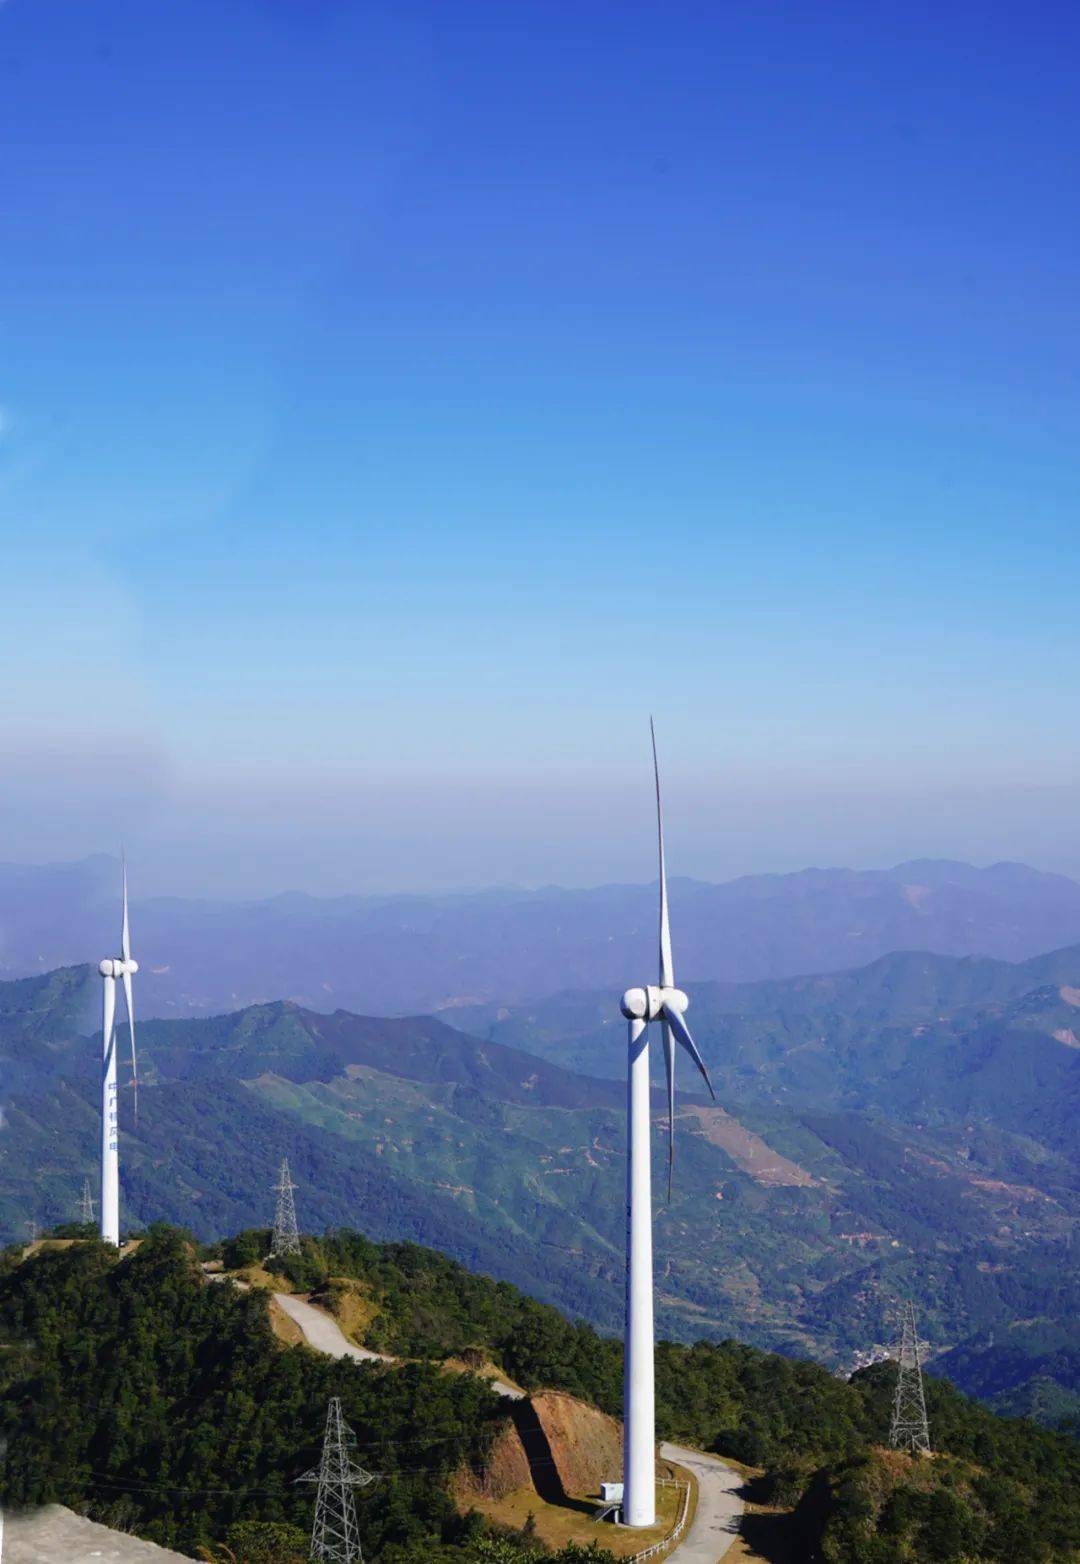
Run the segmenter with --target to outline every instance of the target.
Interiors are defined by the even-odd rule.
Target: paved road
[[[738,1532],[743,1503],[735,1491],[742,1486],[743,1478],[717,1457],[665,1442],[659,1447],[662,1456],[689,1469],[698,1481],[698,1501],[695,1516],[688,1531],[665,1560],[665,1564],[714,1564],[726,1554]]]
[[[55,1504],[25,1516],[0,1515],[0,1564],[163,1564],[184,1560],[184,1556],[84,1519]],[[716,1564],[728,1550],[737,1532],[743,1505],[736,1493],[743,1479],[716,1457],[665,1442],[660,1448],[663,1457],[690,1469],[698,1481],[698,1505],[688,1532],[668,1557],[664,1564]],[[392,1363],[395,1359],[349,1343],[331,1315],[300,1298],[284,1294],[273,1295],[285,1313],[297,1323],[310,1346],[333,1357]],[[499,1380],[490,1381],[495,1393],[510,1399],[522,1399],[523,1392]]]
[[[717,1564],[737,1537],[743,1502],[736,1492],[742,1485],[742,1478],[716,1456],[702,1455],[702,1451],[664,1443],[659,1450],[665,1461],[676,1461],[690,1470],[697,1479],[697,1508],[687,1534],[672,1550],[663,1564]],[[342,1335],[337,1322],[323,1310],[285,1292],[273,1293],[281,1307],[299,1325],[308,1344],[333,1358],[380,1359],[381,1363],[395,1360],[356,1346]],[[517,1402],[523,1393],[499,1379],[491,1379],[491,1390]]]
[[[358,1346],[348,1341],[331,1315],[300,1298],[288,1294],[276,1293],[273,1298],[283,1311],[299,1326],[307,1342],[316,1349],[335,1358],[349,1358],[359,1361],[372,1361],[393,1362],[392,1358]]]
[[[24,1515],[8,1513],[0,1522],[0,1555],[4,1564],[173,1564],[191,1564],[190,1558],[87,1520],[58,1505],[51,1505]]]
[[[318,1307],[295,1296],[275,1293],[274,1300],[299,1326],[308,1344],[320,1351],[335,1358],[348,1357],[358,1361],[378,1361],[392,1363],[398,1360],[390,1356],[356,1346],[345,1337],[334,1318]],[[522,1399],[524,1393],[495,1378],[490,1383],[495,1393],[509,1399]]]
[[[717,1457],[665,1442],[660,1448],[662,1456],[689,1469],[698,1482],[698,1501],[694,1518],[688,1531],[668,1556],[664,1564],[716,1564],[727,1552],[737,1534],[743,1505],[736,1493],[744,1479]],[[347,1340],[332,1317],[315,1306],[291,1295],[275,1294],[276,1301],[299,1326],[310,1345],[331,1356],[392,1362],[396,1360],[356,1346]],[[492,1388],[498,1395],[519,1400],[524,1393],[498,1380],[492,1380]]]

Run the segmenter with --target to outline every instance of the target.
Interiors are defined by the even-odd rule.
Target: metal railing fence
[[[624,1560],[622,1564],[639,1564],[669,1549],[678,1539],[685,1527],[688,1515],[690,1494],[690,1484],[682,1479],[656,1478],[657,1487],[665,1487],[683,1490],[683,1496],[678,1519],[671,1532],[654,1544]]]

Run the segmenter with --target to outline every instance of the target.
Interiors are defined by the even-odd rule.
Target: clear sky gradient
[[[186,0],[186,4],[1,0],[0,11],[0,522],[3,535],[4,764],[0,776],[0,858],[62,858],[127,843],[148,889],[235,894],[647,879],[652,871],[646,715],[656,712],[668,783],[672,868],[705,878],[818,863],[883,864],[908,856],[1015,857],[1080,874],[1080,509],[1080,117],[1076,88],[1080,17],[1068,4],[716,3],[489,0]]]

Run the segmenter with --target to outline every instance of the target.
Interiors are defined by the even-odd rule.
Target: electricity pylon
[[[914,1302],[909,1299],[902,1309],[901,1337],[897,1351],[898,1374],[890,1432],[890,1443],[895,1448],[913,1453],[930,1454],[931,1449],[921,1367],[921,1355]]]
[[[293,1196],[296,1185],[292,1184],[287,1157],[282,1160],[278,1183],[274,1187],[278,1194],[271,1245],[268,1258],[274,1258],[301,1253],[301,1249]]]
[[[349,1449],[355,1445],[355,1435],[342,1418],[340,1398],[334,1397],[329,1400],[321,1463],[296,1481],[318,1482],[315,1516],[311,1538],[310,1559],[328,1564],[363,1564],[352,1489],[365,1487],[376,1480],[376,1475],[368,1472],[352,1461]]]
[[[94,1223],[94,1207],[89,1178],[84,1180],[83,1192],[79,1204],[79,1219],[82,1225],[91,1227]]]

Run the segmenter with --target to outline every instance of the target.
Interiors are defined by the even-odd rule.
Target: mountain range
[[[366,1014],[442,1013],[466,1004],[519,1004],[570,989],[604,989],[612,996],[656,970],[656,885],[612,885],[589,890],[496,890],[441,896],[349,896],[325,899],[292,893],[256,902],[138,898],[138,863],[133,863],[133,915],[142,1014],[170,1016],[206,1014],[286,997],[319,1012],[343,1007]],[[675,879],[670,890],[680,980],[741,982],[847,969],[902,949],[1016,961],[1080,940],[1080,883],[1009,862],[983,868],[943,861],[916,861],[885,870],[810,869],[794,874],[749,876],[718,885]],[[0,977],[13,978],[98,959],[112,951],[117,939],[119,867],[115,860],[100,856],[71,864],[47,866],[0,865]]]
[[[1075,1149],[1075,1119],[1080,1104],[1080,947],[1075,945],[1018,963],[971,957],[957,959],[920,952],[898,952],[852,971],[746,984],[688,984],[694,1033],[722,1099],[870,1111],[911,1126],[945,1124],[972,1119],[1036,1140],[1065,1154]],[[574,1070],[617,1077],[623,1074],[622,1025],[607,990],[549,995],[541,1004],[466,1006],[453,1012],[454,1024],[494,1041],[522,1048]]]
[[[1080,1012],[1080,946],[1021,964],[905,954],[815,979],[693,987],[691,1016],[723,1105],[680,1094],[674,1197],[655,1211],[660,1328],[678,1339],[735,1337],[848,1368],[889,1340],[896,1297],[916,1294],[928,1340],[959,1381],[1002,1404],[1057,1417],[1075,1410],[1080,1282],[1071,1252],[1079,1175],[1073,1127],[1080,1056],[1071,1024]],[[276,1164],[287,1153],[297,1179],[300,1222],[311,1231],[341,1225],[430,1244],[609,1329],[621,1316],[624,1180],[621,1032],[604,995],[574,993],[543,1007],[453,1013],[457,1028],[431,1016],[391,1019],[315,1011],[283,1000],[214,1017],[147,1021],[140,1030],[144,1088],[137,1128],[128,1092],[122,1097],[122,1177],[127,1222],[176,1221],[205,1238],[269,1221]],[[69,1220],[84,1177],[94,1175],[98,1129],[94,971],[81,966],[0,985],[0,1054],[5,1125],[0,1134],[0,1233],[13,1238],[26,1220]],[[656,1188],[666,1156],[661,1095],[657,1090]]]

